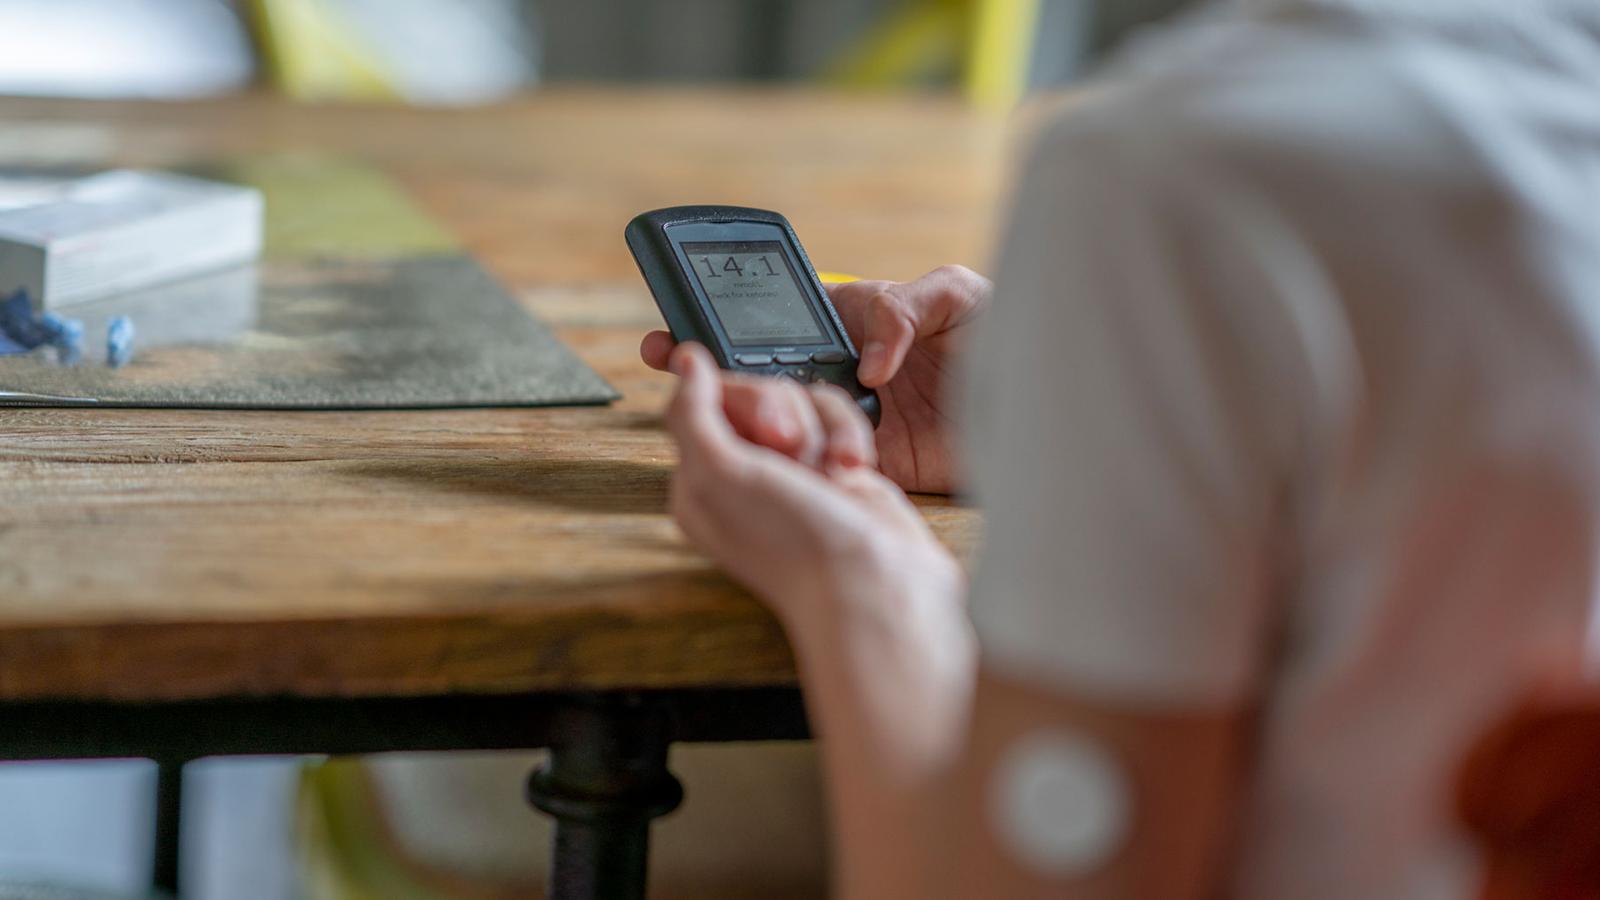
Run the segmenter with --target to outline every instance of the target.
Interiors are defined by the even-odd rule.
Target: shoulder
[[[1427,42],[1382,38],[1363,30],[1220,16],[1145,37],[1094,79],[1039,131],[1028,166],[1029,175],[1046,178],[1072,174],[1089,167],[1104,175],[1125,175],[1141,185],[1170,186],[1184,178],[1202,180],[1233,190],[1256,189],[1269,193],[1358,171],[1366,181],[1400,180],[1446,166],[1452,158],[1469,168],[1472,139],[1462,133],[1481,121],[1462,123],[1462,103],[1439,83],[1438,72],[1471,66],[1460,55]]]

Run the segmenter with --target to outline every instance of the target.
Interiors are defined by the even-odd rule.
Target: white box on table
[[[20,288],[27,290],[37,309],[56,309],[256,259],[261,252],[264,204],[259,190],[162,172],[115,170],[68,183],[43,202],[0,211],[0,299]]]

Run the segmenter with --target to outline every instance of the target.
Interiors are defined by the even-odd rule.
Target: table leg
[[[154,853],[153,884],[155,888],[176,896],[178,888],[180,853],[183,761],[158,761]]]
[[[682,788],[666,767],[671,725],[665,709],[642,698],[631,696],[576,701],[558,714],[547,763],[531,776],[528,787],[529,802],[557,819],[547,900],[643,900],[646,894],[648,837],[651,820],[675,809],[682,800]]]

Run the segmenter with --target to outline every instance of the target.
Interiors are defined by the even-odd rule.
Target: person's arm
[[[852,598],[800,610],[790,627],[823,757],[834,831],[836,894],[842,900],[925,900],[929,898],[1201,898],[1214,886],[1231,834],[1232,805],[1247,725],[1244,710],[1136,711],[991,673],[975,678],[976,653],[957,577],[944,573],[940,563],[908,553],[898,562],[873,568],[879,580],[861,579]],[[1007,755],[1022,739],[1059,733],[1104,749],[1122,777],[1131,819],[1110,858],[1083,871],[1032,868],[1004,843],[1001,802]],[[1070,821],[1063,828],[1102,828],[1106,823]]]
[[[1250,711],[1260,692],[1282,550],[1285,489],[1298,452],[1306,348],[1279,299],[1303,269],[1260,256],[1257,214],[1205,189],[1212,173],[1184,169],[1189,150],[1089,134],[1051,148],[1022,186],[991,315],[968,362],[975,386],[964,423],[980,501],[988,512],[986,542],[970,594],[982,661],[980,678],[961,604],[962,580],[903,496],[869,466],[812,468],[738,438],[723,411],[717,374],[704,354],[686,346],[672,357],[684,384],[669,418],[683,453],[673,506],[689,537],[775,609],[794,647],[828,777],[840,897],[851,900],[909,897],[1197,897],[1213,891],[1229,844]],[[1055,778],[1017,755],[1034,739],[1090,748],[1100,771],[1062,772],[1111,796],[1109,819],[1085,822],[1069,800],[1028,808],[1028,777]],[[817,415],[822,432],[859,430],[859,414]],[[1053,846],[1051,840],[1099,827],[1101,844]]]
[[[932,837],[925,784],[946,776],[961,752],[975,663],[975,646],[964,606],[966,577],[901,490],[877,471],[870,424],[843,392],[827,386],[804,389],[777,379],[754,381],[719,372],[703,347],[687,343],[671,351],[670,367],[682,380],[666,418],[681,453],[670,494],[672,513],[689,538],[772,608],[793,644],[813,725],[825,759],[842,890],[853,896],[919,896],[914,885]],[[750,418],[730,408],[799,412],[779,429],[808,435],[775,449],[743,436],[735,423]]]
[[[1104,703],[987,671],[978,678],[970,745],[958,768],[955,789],[929,783],[928,791],[946,797],[935,815],[949,830],[942,838],[953,860],[950,897],[1071,898],[1075,900],[1150,898],[1203,900],[1215,895],[1232,842],[1238,784],[1244,769],[1250,722],[1242,709],[1177,711],[1131,710],[1125,705]],[[1106,809],[1059,810],[1057,826],[1076,835],[1031,834],[1042,846],[1025,851],[1008,829],[1048,829],[1047,821],[1003,808],[1019,774],[1019,749],[1041,740],[1069,740],[1100,749],[1121,781],[1127,819],[1108,823]],[[1083,855],[1098,851],[1079,849],[1102,829],[1119,829],[1102,861],[1079,864]]]
[[[1097,120],[1067,123],[1046,140],[1019,191],[998,271],[997,302],[975,345],[964,429],[979,500],[990,515],[970,599],[983,657],[967,751],[956,767],[963,789],[945,809],[954,897],[1201,898],[1223,892],[1258,706],[1271,691],[1269,666],[1296,557],[1292,513],[1306,457],[1305,425],[1314,410],[1303,321],[1290,304],[1315,304],[1321,295],[1290,223],[1276,221],[1268,196],[1234,170],[1229,147],[1181,122],[1170,127],[1102,112]],[[1112,783],[1122,809],[1018,799],[1018,787],[1046,778],[1058,762],[1057,778]],[[1029,757],[1053,742],[1100,760],[1103,771],[1069,771],[1074,763]]]
[[[684,379],[668,418],[684,456],[673,485],[673,512],[690,537],[773,607],[794,647],[826,771],[834,839],[837,896],[851,900],[1020,897],[1190,897],[1209,885],[1228,837],[1230,787],[1237,772],[1242,717],[1235,709],[1165,713],[1130,709],[991,675],[977,678],[975,642],[965,608],[966,578],[902,493],[870,467],[867,426],[842,394],[809,391],[822,456],[867,456],[859,466],[824,465],[822,472],[739,437],[724,413],[724,383],[703,349],[690,345],[674,352],[673,367]],[[1085,874],[1031,870],[998,838],[994,790],[1008,746],[1041,730],[1062,729],[1107,750],[1117,762],[1134,813],[1130,830],[1111,859]]]

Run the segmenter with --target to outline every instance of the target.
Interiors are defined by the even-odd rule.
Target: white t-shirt
[[[968,463],[990,523],[972,594],[987,668],[1108,701],[1148,708],[1260,705],[1258,745],[1228,897],[1462,900],[1473,892],[1476,858],[1452,821],[1453,776],[1468,743],[1534,681],[1580,668],[1600,566],[1600,0],[1249,0],[1140,43],[1043,137],[1021,183],[999,268],[996,305],[977,342],[967,407]]]

